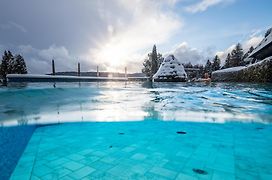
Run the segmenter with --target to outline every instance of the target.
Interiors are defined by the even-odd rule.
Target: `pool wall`
[[[36,128],[36,126],[18,126],[14,127],[0,127],[0,155],[1,153],[0,160],[0,179],[2,180],[9,179],[10,176],[13,171],[27,144],[33,133]]]

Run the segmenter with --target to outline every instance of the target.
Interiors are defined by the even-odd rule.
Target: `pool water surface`
[[[50,83],[14,84],[4,88],[0,88],[0,122],[2,126],[0,137],[7,147],[18,147],[16,151],[8,148],[3,148],[0,155],[1,166],[10,167],[6,170],[0,166],[2,179],[32,179],[247,179],[272,179],[272,95],[272,84],[216,83],[206,84],[178,83],[118,82],[94,83],[58,83],[54,85]],[[19,135],[26,137],[20,140]],[[17,158],[11,158],[15,153]]]

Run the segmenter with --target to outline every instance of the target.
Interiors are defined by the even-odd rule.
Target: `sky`
[[[272,13],[271,9],[272,5],[272,0],[142,0],[16,0],[1,0],[0,13],[0,53],[3,54],[4,50],[10,50],[15,54],[22,54],[25,59],[29,73],[42,74],[51,72],[51,60],[55,59],[56,71],[75,71],[80,61],[82,71],[94,71],[98,65],[101,71],[117,71],[122,72],[126,66],[129,72],[141,72],[143,60],[152,49],[155,43],[158,51],[164,56],[172,54],[183,63],[191,62],[193,64],[205,64],[208,58],[212,59],[217,54],[221,58],[223,63],[226,56],[238,42],[242,44],[245,51],[251,46],[255,46],[261,41],[266,30],[272,26],[271,21]]]

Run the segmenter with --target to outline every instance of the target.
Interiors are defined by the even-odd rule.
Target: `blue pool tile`
[[[91,162],[90,166],[100,171],[105,171],[109,170],[109,169],[114,167],[114,165],[106,163],[102,161],[96,161],[92,163]]]
[[[218,171],[214,171],[212,178],[212,180],[223,180],[221,179],[228,180],[235,180],[235,174],[229,173]]]
[[[131,155],[131,159],[138,160],[144,160],[147,156],[145,154],[138,153],[134,154],[132,157]]]
[[[153,167],[149,172],[162,176],[166,178],[174,179],[177,175],[178,173],[174,171],[164,168],[160,167]]]
[[[198,180],[198,178],[191,175],[188,175],[183,173],[179,173],[176,179],[177,180]]]
[[[72,155],[68,155],[67,158],[73,160],[73,161],[77,161],[81,160],[85,158],[85,156],[78,154],[70,154]]]
[[[113,175],[119,177],[117,176],[121,176],[125,177],[129,176],[130,172],[129,172],[131,167],[130,167],[120,164],[121,165],[116,165],[116,166],[108,170],[107,172]]]
[[[69,174],[69,176],[75,179],[82,179],[82,178],[87,176],[89,175],[97,169],[95,169],[93,168],[88,166],[84,166],[84,167],[73,172]]]
[[[21,178],[30,179],[36,177],[42,179],[50,178],[71,179],[83,178],[88,179],[188,179],[222,179],[222,177],[226,179],[266,179],[270,177],[272,164],[271,149],[272,137],[269,136],[269,130],[265,136],[265,140],[255,140],[264,136],[254,135],[248,124],[241,125],[223,124],[180,123],[178,122],[134,122],[129,124],[125,123],[99,123],[67,124],[38,128],[34,133],[28,144],[13,173],[12,178],[17,179]],[[193,171],[193,169],[207,170],[207,174],[199,174]],[[188,132],[185,136],[175,134],[179,129]],[[118,135],[118,132],[125,132],[125,135]],[[242,126],[245,130],[241,131]]]
[[[64,167],[72,171],[73,171],[77,170],[83,167],[84,165],[83,164],[72,161],[68,161],[67,163],[63,164],[63,168]]]

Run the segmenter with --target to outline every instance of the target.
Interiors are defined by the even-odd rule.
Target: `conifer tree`
[[[21,55],[16,55],[14,59],[14,68],[12,73],[21,74],[27,74],[27,70],[26,65],[24,59]]]
[[[243,59],[243,60],[247,58],[251,53],[251,51],[252,53],[254,49],[253,46],[251,46],[248,51],[248,52],[244,54]]]
[[[152,75],[151,70],[151,66],[152,66],[151,64],[152,60],[151,54],[150,52],[145,60],[144,59],[143,66],[144,66],[142,70],[142,71],[147,77],[151,77]]]
[[[230,58],[231,60],[231,56],[229,52],[225,61],[225,65],[221,68],[223,69],[231,67],[230,66],[230,60],[231,62]]]
[[[157,53],[156,45],[154,45],[151,53],[149,53],[147,58],[144,61],[143,66],[144,66],[142,70],[143,73],[146,74],[147,77],[152,77],[157,71],[159,67],[163,60],[163,58],[161,54],[159,53]]]
[[[216,55],[213,61],[212,67],[212,71],[215,71],[220,69],[220,65],[221,61],[219,57],[217,56],[219,55]]]
[[[4,51],[4,55],[2,57],[2,61],[1,66],[0,73],[3,79],[6,80],[6,75],[10,73],[11,71],[11,67],[10,67],[12,63],[10,62],[13,61],[13,56],[11,52],[9,51]]]
[[[157,71],[158,69],[158,56],[156,48],[156,44],[155,46],[154,44],[151,56],[152,57],[151,62],[151,72],[153,76]]]
[[[243,53],[244,55],[242,47],[240,43],[239,42],[233,50],[232,49],[230,60],[230,67],[234,67],[243,65]]]
[[[204,68],[206,73],[211,73],[212,71],[212,64],[209,59],[208,59],[206,63],[205,68]]]
[[[10,51],[4,51],[4,53],[2,57],[2,60],[0,68],[0,75],[3,79],[5,83],[6,82],[6,78],[7,74],[26,74],[27,72],[26,64],[25,63],[24,59],[21,55],[17,55],[14,57]]]

